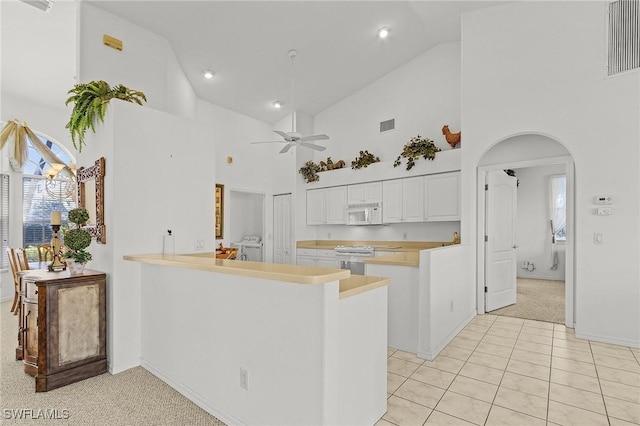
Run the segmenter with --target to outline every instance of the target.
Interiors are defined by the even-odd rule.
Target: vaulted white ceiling
[[[438,44],[461,40],[461,16],[463,12],[500,3],[480,1],[110,1],[90,0],[93,4],[166,38],[172,46],[181,65],[199,98],[269,123],[274,123],[290,112],[292,79],[295,75],[295,101],[297,110],[311,117]],[[2,5],[5,12],[10,6],[12,14],[36,16],[35,30],[44,26],[48,31],[45,39],[39,40],[48,47],[37,50],[38,39],[2,41],[3,71],[8,67],[4,60],[14,61],[20,56],[19,49],[35,50],[33,57],[26,58],[25,69],[40,63],[39,74],[30,74],[34,70],[4,73],[1,80],[17,91],[27,79],[33,94],[60,96],[55,88],[59,83],[65,90],[73,84],[75,47],[68,46],[69,38],[75,39],[75,25],[69,25],[70,3],[58,0],[48,15],[15,0]],[[385,40],[378,40],[375,33],[383,25],[391,28],[391,35]],[[287,52],[293,48],[298,51],[294,75]],[[201,72],[207,69],[215,70],[216,76],[211,80],[203,80]],[[270,105],[275,100],[282,100],[286,106],[278,112]],[[2,23],[4,34],[6,21],[3,16]],[[37,80],[36,75],[47,78]]]

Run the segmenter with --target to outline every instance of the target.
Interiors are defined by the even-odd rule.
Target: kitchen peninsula
[[[387,278],[353,277],[345,270],[215,259],[215,254],[193,255],[125,255],[125,260],[140,262],[141,292],[141,365],[165,381],[213,415],[230,424],[314,424],[319,425],[348,424],[374,424],[386,411]]]

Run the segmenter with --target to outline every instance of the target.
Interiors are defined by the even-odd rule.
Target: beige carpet
[[[565,323],[565,281],[558,281],[517,278],[517,295],[516,304],[499,309],[490,312],[491,314],[557,323]]]
[[[24,373],[22,361],[15,361],[17,318],[10,313],[10,302],[0,303],[0,425],[106,425],[225,425],[221,421],[210,415],[162,381],[141,367],[137,367],[115,375],[108,373],[47,392],[35,393],[34,379]],[[68,412],[68,419],[49,420],[38,418],[38,410],[57,410],[58,417],[64,417]],[[11,419],[13,410],[31,410],[31,419]]]

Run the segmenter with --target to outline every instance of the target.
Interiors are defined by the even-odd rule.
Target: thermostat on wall
[[[613,201],[612,196],[608,195],[601,195],[595,197],[595,204],[602,205],[607,205],[612,204]]]

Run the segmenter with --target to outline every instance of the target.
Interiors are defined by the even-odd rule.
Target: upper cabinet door
[[[420,222],[424,221],[424,191],[423,187],[424,183],[424,178],[420,175],[419,177],[407,178],[403,179],[402,191],[403,209],[403,222]]]
[[[403,221],[402,210],[403,212],[403,202],[402,179],[383,181],[382,187],[383,203],[382,201],[383,223],[398,223]]]
[[[460,172],[453,172],[434,175],[429,175],[424,177],[424,212],[426,221],[459,221],[461,216],[460,211]]]
[[[325,223],[330,224],[346,224],[346,219],[347,191],[347,186],[340,186],[338,187],[326,188],[325,199]]]
[[[382,181],[372,182],[364,184],[364,203],[376,203],[382,202],[382,191],[383,193],[382,185]]]
[[[375,203],[382,202],[382,184],[381,180],[376,182],[364,183],[362,184],[348,185],[347,190],[347,201],[348,205]]]
[[[325,189],[317,189],[315,190],[306,190],[307,202],[306,204],[307,208],[307,225],[320,225],[325,223]]]

